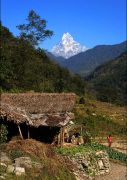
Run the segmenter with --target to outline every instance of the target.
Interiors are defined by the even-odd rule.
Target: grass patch
[[[125,125],[121,125],[113,121],[112,120],[111,118],[107,116],[99,115],[94,114],[94,115],[91,114],[85,117],[78,116],[78,115],[77,113],[75,121],[77,125],[80,124],[84,125],[83,126],[83,132],[85,133],[87,130],[91,135],[93,137],[102,136],[102,135],[104,136],[108,134],[124,136],[127,134],[127,129]],[[83,135],[85,135],[84,133]]]

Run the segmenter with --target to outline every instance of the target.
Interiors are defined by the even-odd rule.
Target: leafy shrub
[[[8,133],[7,126],[3,124],[0,124],[0,144],[6,142],[7,141],[7,137]]]
[[[79,104],[85,104],[85,100],[84,97],[81,97],[79,100]]]
[[[11,150],[9,153],[10,158],[13,160],[17,158],[21,157],[25,154],[21,151],[19,150]]]

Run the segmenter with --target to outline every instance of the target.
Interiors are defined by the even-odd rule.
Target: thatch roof
[[[30,125],[35,126],[37,127],[41,125],[44,126],[63,126],[67,124],[73,117],[73,114],[69,112],[71,112],[75,104],[76,95],[72,93],[60,93],[62,94],[54,93],[17,93],[19,94],[13,93],[2,93],[1,96],[1,115],[2,119],[5,119],[9,121],[13,121],[18,124],[25,122]]]

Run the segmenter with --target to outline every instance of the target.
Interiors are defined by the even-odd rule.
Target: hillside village
[[[1,93],[1,122],[4,127],[7,127],[7,133],[1,125],[2,134],[1,139],[4,143],[4,138],[7,134],[7,144],[3,143],[0,145],[1,151],[1,177],[10,179],[26,177],[26,178],[30,177],[29,173],[36,174],[37,177],[50,178],[49,173],[47,168],[45,176],[43,173],[43,166],[49,166],[50,161],[45,163],[41,160],[53,158],[59,164],[61,160],[64,161],[64,167],[68,171],[60,177],[64,179],[69,173],[70,179],[76,179],[80,178],[84,179],[88,179],[93,177],[102,175],[109,176],[111,170],[109,158],[120,161],[124,164],[126,161],[126,146],[122,139],[118,139],[120,134],[125,138],[125,133],[122,128],[124,128],[126,122],[124,118],[126,112],[124,108],[118,107],[120,118],[123,117],[123,121],[119,122],[115,113],[116,107],[110,104],[110,108],[114,111],[114,116],[109,116],[108,104],[92,101],[85,100],[84,102],[79,99],[79,103],[76,103],[77,99],[75,94],[63,93],[59,94],[43,93],[36,93],[31,92],[27,93]],[[106,127],[103,131],[96,121],[94,128],[90,121],[88,122],[89,126],[83,123],[83,119],[89,120],[88,117],[92,119],[91,115],[99,120],[99,116],[107,117],[111,117],[112,124],[105,124],[110,132],[112,131],[114,141],[112,145],[113,149],[108,148],[106,137],[108,133]],[[123,132],[116,132],[117,126],[117,123]],[[56,169],[56,175],[60,176],[57,167]],[[99,133],[92,136],[93,132]],[[92,134],[88,136],[88,132]],[[73,164],[75,164],[75,168],[73,168]],[[36,172],[32,172],[34,168]],[[58,179],[55,176],[54,179]],[[94,164],[91,162],[94,161]]]

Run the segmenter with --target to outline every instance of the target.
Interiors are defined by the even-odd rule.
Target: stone
[[[11,161],[11,159],[5,154],[7,153],[1,152],[0,155],[0,162],[1,162],[5,163],[3,162],[10,163]]]
[[[6,167],[8,166],[6,164],[1,162],[0,165]]]
[[[20,167],[25,167],[29,169],[32,168],[32,162],[30,157],[18,157],[20,158],[16,158],[15,161],[15,166]]]
[[[14,171],[14,166],[12,165],[8,165],[7,168],[6,172],[9,173],[13,173]]]
[[[41,163],[35,162],[32,163],[35,168],[40,169],[43,167]]]
[[[18,176],[25,175],[25,168],[21,167],[15,167],[14,173],[16,173],[14,174]]]
[[[1,179],[5,179],[5,177],[1,175],[0,178]]]
[[[103,160],[100,160],[98,161],[99,169],[104,169],[104,165],[102,161]]]
[[[83,158],[82,164],[87,167],[89,166],[90,162],[88,160],[84,159]]]
[[[106,169],[105,172],[108,173],[109,173],[109,169]]]

